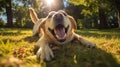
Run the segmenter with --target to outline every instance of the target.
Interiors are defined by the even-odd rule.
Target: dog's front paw
[[[53,52],[52,51],[49,46],[45,45],[47,46],[44,46],[40,47],[38,51],[37,52],[37,58],[39,62],[41,58],[43,60],[49,61],[53,58],[54,58]]]
[[[89,42],[85,45],[89,48],[96,48],[96,44],[92,43],[93,42]]]
[[[93,43],[85,39],[81,38],[77,39],[79,40],[81,44],[87,47],[92,48],[96,48],[96,44]]]

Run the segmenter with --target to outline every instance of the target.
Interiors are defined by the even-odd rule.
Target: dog
[[[36,44],[34,49],[36,53],[37,57],[38,60],[42,59],[47,61],[51,61],[50,60],[55,57],[54,56],[53,52],[49,46],[51,43],[56,44],[64,44],[70,42],[74,40],[76,40],[80,42],[80,44],[91,47],[95,47],[97,46],[93,43],[83,38],[79,35],[74,32],[77,28],[76,22],[72,16],[68,15],[65,11],[61,10],[57,11],[51,11],[46,18],[42,18],[40,19],[38,18],[36,13],[33,8],[29,8],[30,16],[31,19],[34,24],[33,31],[33,35],[39,34],[40,36],[40,37]]]

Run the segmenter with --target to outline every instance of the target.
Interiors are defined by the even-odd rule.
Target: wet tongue
[[[65,29],[63,28],[58,28],[54,29],[56,36],[59,40],[66,38],[65,37]]]

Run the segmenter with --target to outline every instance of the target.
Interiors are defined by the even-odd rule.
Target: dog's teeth
[[[55,36],[59,39],[65,39],[66,35],[66,34],[62,37],[61,37],[57,35]]]
[[[56,36],[59,40],[59,36],[57,35]]]
[[[54,31],[55,35],[58,40],[65,39],[66,37],[65,28],[63,27],[59,27],[61,28],[55,28]]]
[[[59,40],[64,39],[62,38],[57,35],[56,36]]]

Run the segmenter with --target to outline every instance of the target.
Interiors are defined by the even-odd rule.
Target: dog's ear
[[[77,25],[75,20],[72,16],[68,16],[69,20],[70,19],[72,26],[72,28],[76,30],[77,29]]]
[[[41,18],[41,20],[40,18],[36,24],[34,24],[33,31],[33,36],[41,34],[40,29],[45,27],[44,26],[44,25],[47,19],[48,18]]]
[[[39,20],[36,13],[33,8],[29,8],[30,17],[33,23],[35,23]]]

